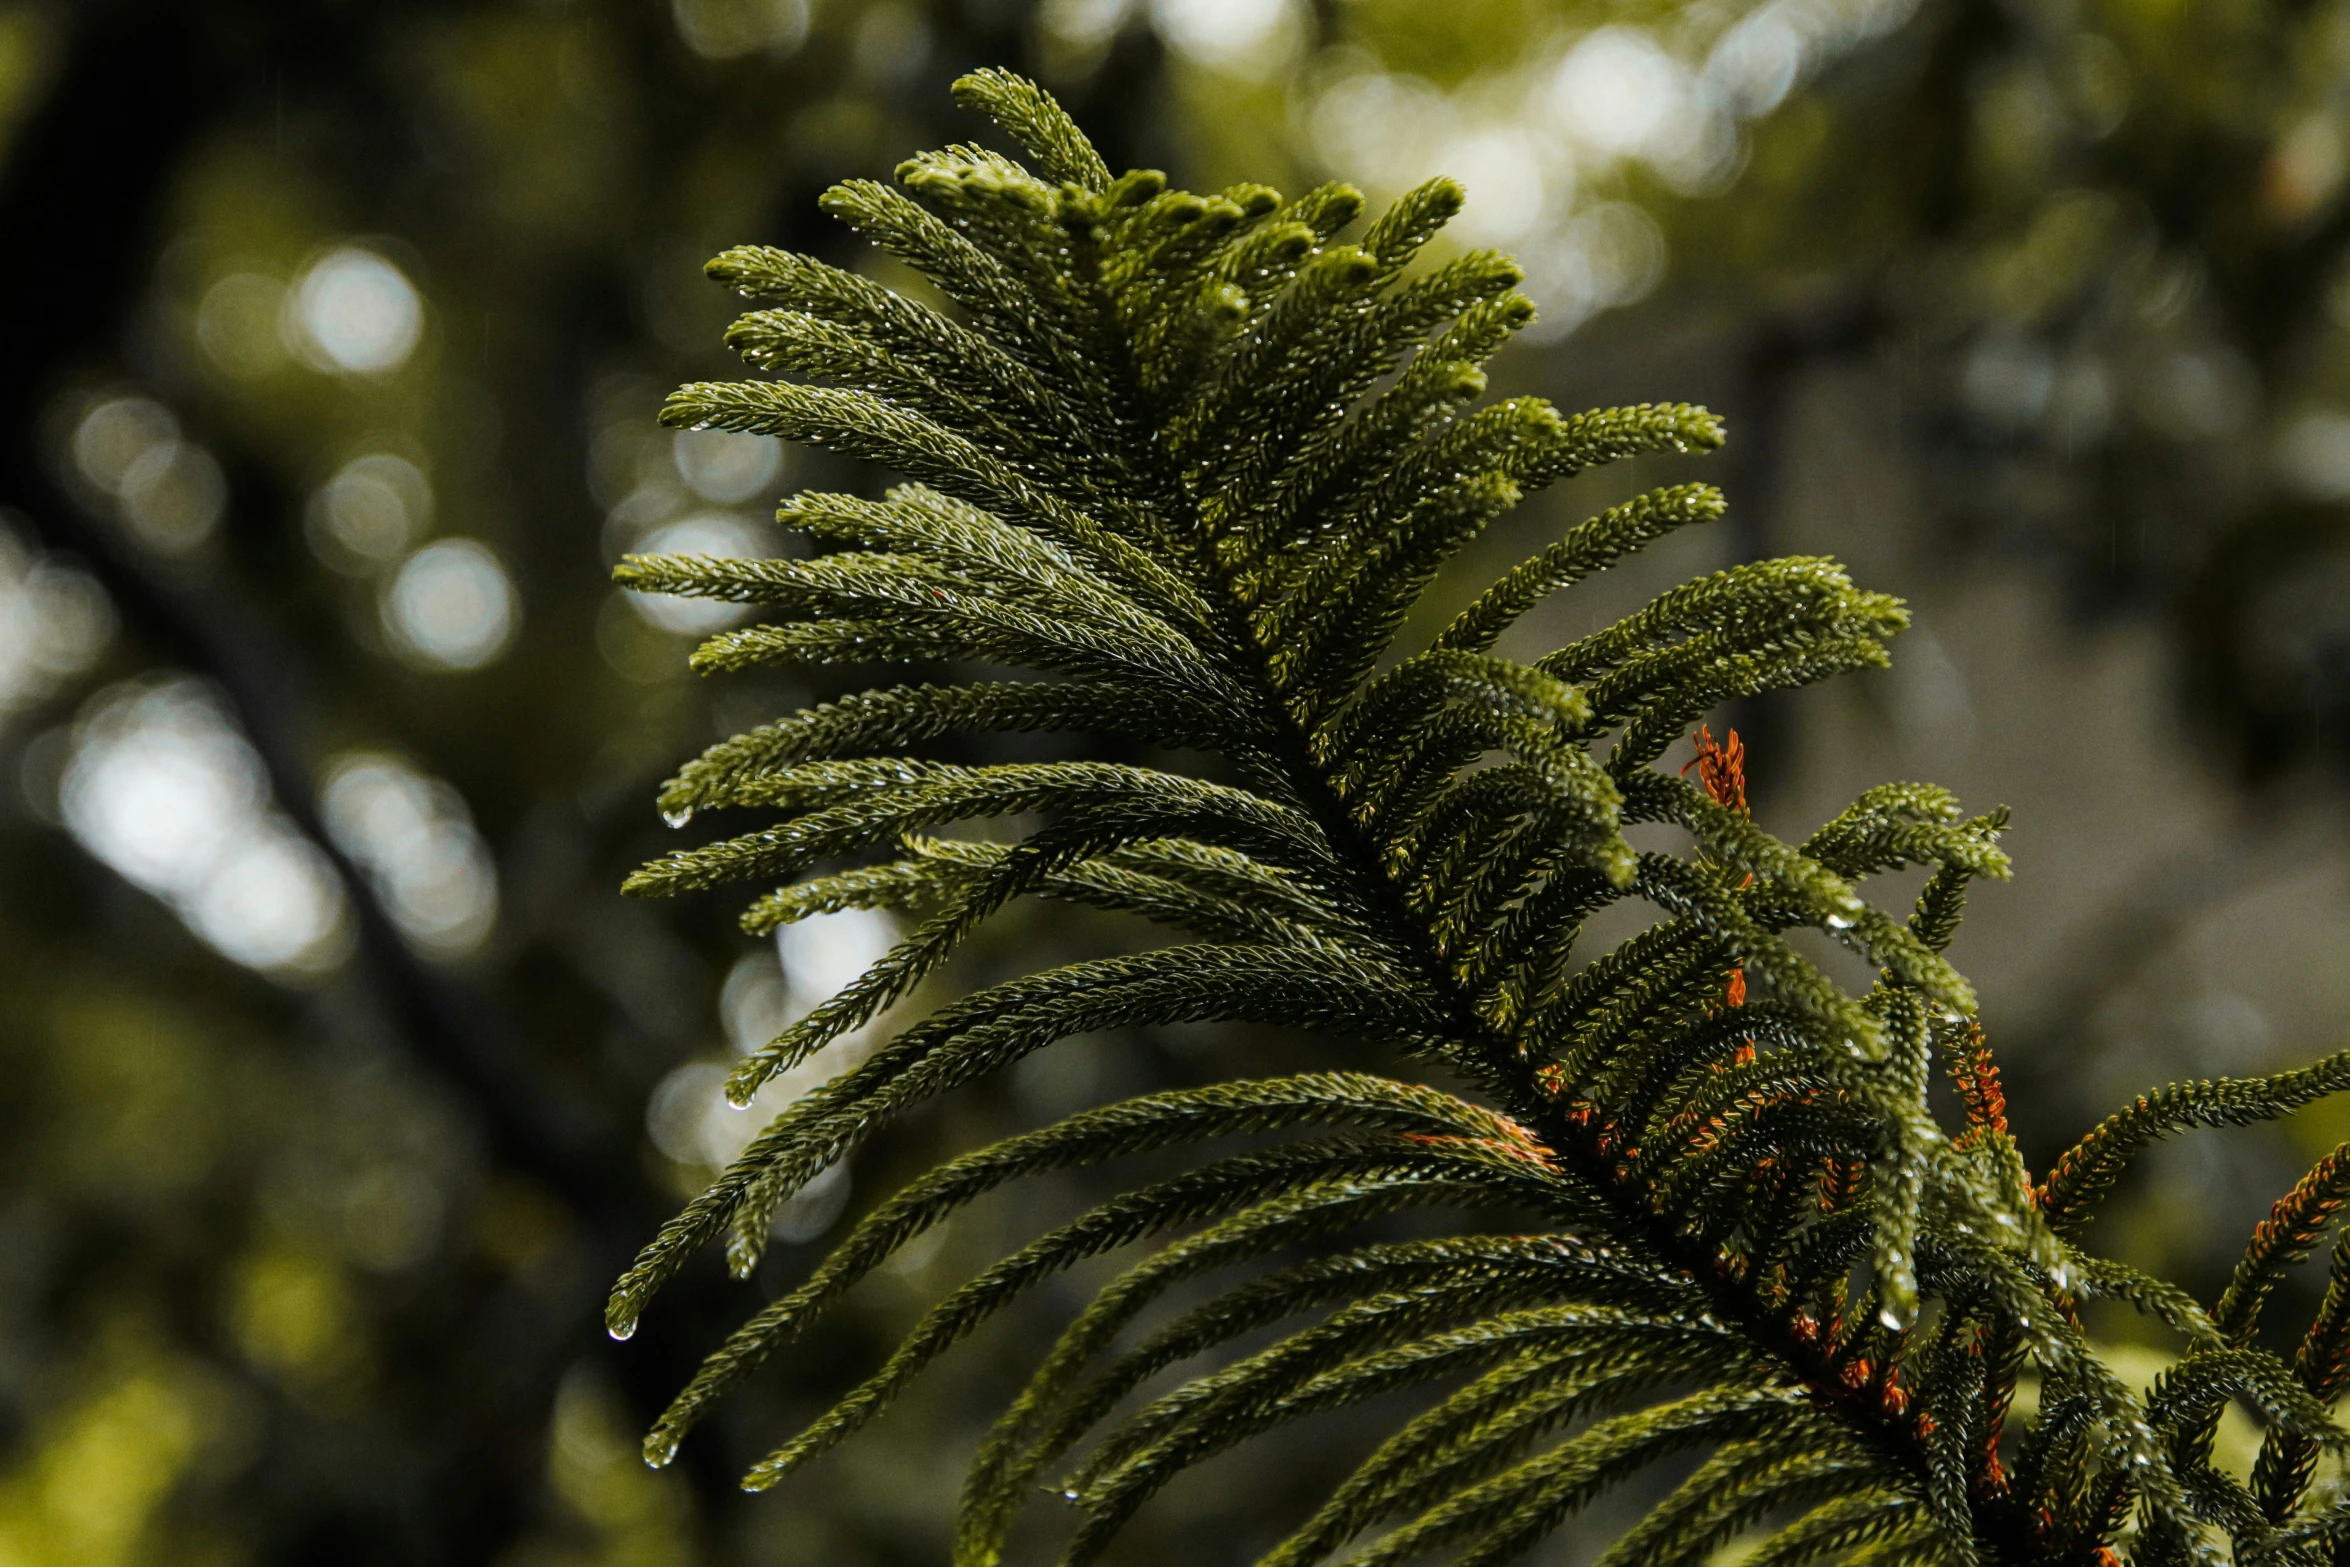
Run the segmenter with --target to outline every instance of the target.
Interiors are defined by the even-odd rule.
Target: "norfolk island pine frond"
[[[1696,781],[1661,758],[1722,704],[1884,663],[1907,611],[1818,557],[1717,570],[1529,664],[1492,651],[1530,609],[1726,504],[1707,484],[1658,488],[1572,526],[1417,645],[1404,638],[1440,569],[1522,496],[1618,458],[1713,450],[1724,431],[1703,408],[1650,404],[1567,416],[1533,396],[1484,403],[1484,362],[1533,316],[1507,257],[1426,252],[1464,194],[1438,178],[1372,216],[1350,186],[1184,193],[1150,170],[1116,175],[1048,94],[1003,71],[956,83],[1029,157],[955,146],[828,192],[824,208],[934,284],[944,308],[787,251],[730,249],[708,271],[754,302],[727,339],[766,379],[683,386],[663,421],[817,443],[905,476],[883,499],[798,493],[777,514],[813,546],[799,559],[629,556],[624,586],[755,605],[763,618],[705,641],[694,667],[982,665],[988,679],[875,685],[730,738],[685,766],[660,797],[672,820],[737,809],[761,825],[643,866],[625,890],[645,897],[751,882],[753,932],[843,908],[891,909],[909,933],[862,977],[737,1065],[736,1103],[901,1001],[1015,898],[1059,898],[1159,922],[1173,944],[1029,973],[943,1004],[786,1108],[646,1247],[611,1295],[609,1327],[626,1338],[664,1282],[707,1244],[749,1275],[785,1201],[900,1116],[1082,1032],[1202,1021],[1284,1024],[1426,1064],[1461,1092],[1355,1071],[1234,1079],[1109,1103],[948,1160],[869,1209],[802,1285],[753,1314],[707,1361],[646,1438],[664,1464],[710,1407],[904,1246],[989,1191],[1151,1150],[1185,1162],[1062,1223],[948,1293],[865,1380],[747,1473],[764,1489],[849,1437],[958,1340],[1070,1267],[1114,1252],[1126,1263],[1061,1332],[971,1459],[951,1548],[959,1567],[993,1567],[1031,1500],[1074,1509],[1066,1562],[1089,1563],[1180,1472],[1294,1421],[1409,1388],[1423,1403],[1325,1495],[1303,1500],[1266,1564],[1511,1561],[1649,1466],[1686,1454],[1697,1467],[1600,1554],[1607,1567],[1691,1567],[1741,1535],[1762,1564],[2334,1560],[2350,1539],[2350,1506],[2312,1479],[2346,1439],[2327,1409],[2350,1372],[2350,1252],[2291,1359],[2252,1342],[2275,1280],[2322,1242],[2350,1184],[2339,1150],[2280,1203],[2215,1306],[2086,1249],[2084,1226],[2137,1151],[2187,1127],[2270,1119],[2350,1084],[2350,1052],[2278,1077],[2172,1085],[2108,1119],[2036,1181],[2013,1140],[1971,987],[1944,959],[1973,880],[2005,877],[2004,810],[1970,818],[1931,784],[1881,785],[1797,845],[1749,819],[1737,749],[1702,732]],[[912,754],[944,734],[1062,731],[1214,754],[1222,781],[1107,760],[955,765]],[[2176,1341],[2177,1364],[2141,1393],[2099,1356],[2080,1311],[2113,1300]],[[1529,1232],[1382,1239],[1375,1221],[1413,1211],[1534,1215]],[[2268,1428],[2248,1478],[2213,1463],[2213,1433],[2229,1399]],[[1872,984],[1853,995],[1787,939],[1807,927],[1865,961]],[[1864,899],[1867,879],[1914,864],[1932,868],[1906,917]],[[1594,954],[1585,927],[1629,899],[1652,923]],[[1015,830],[1011,843],[935,836],[981,818]],[[1683,852],[1634,849],[1637,824],[1677,828]],[[1966,1111],[1947,1127],[1928,1104],[1939,1071]]]

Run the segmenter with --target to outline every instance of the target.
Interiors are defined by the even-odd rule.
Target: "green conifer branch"
[[[2282,1202],[2217,1307],[2082,1248],[2081,1227],[2139,1149],[2186,1126],[2269,1118],[2350,1084],[2350,1052],[2295,1074],[2161,1089],[2098,1128],[2035,1186],[2015,1145],[1971,989],[1945,958],[1973,881],[2005,878],[2004,811],[1966,820],[1946,790],[1885,784],[1794,846],[1748,816],[1736,749],[1703,737],[1696,783],[1659,763],[1720,702],[1884,663],[1908,612],[1816,557],[1732,565],[1529,663],[1495,652],[1530,609],[1726,503],[1705,484],[1664,486],[1572,527],[1457,613],[1425,648],[1396,645],[1440,569],[1525,494],[1623,456],[1710,451],[1724,432],[1703,409],[1663,404],[1563,416],[1535,397],[1479,406],[1486,359],[1532,316],[1506,257],[1426,255],[1464,193],[1432,180],[1341,241],[1364,205],[1350,187],[1184,194],[1150,171],[1115,176],[1048,94],[1003,72],[957,83],[1033,160],[955,146],[829,193],[825,208],[932,279],[947,311],[782,251],[732,249],[709,272],[757,301],[727,338],[768,379],[682,387],[663,420],[816,442],[908,477],[880,500],[800,494],[777,517],[811,546],[795,559],[628,558],[623,584],[755,605],[764,616],[696,652],[705,672],[776,663],[991,665],[990,679],[863,690],[713,746],[663,790],[664,812],[753,811],[760,825],[643,867],[633,896],[761,881],[752,931],[851,907],[904,910],[910,933],[866,975],[741,1062],[728,1087],[738,1101],[901,1000],[1011,900],[1042,896],[1143,915],[1192,940],[1016,977],[943,1005],[783,1110],[617,1283],[607,1320],[625,1338],[665,1279],[713,1240],[747,1273],[782,1202],[901,1114],[1079,1032],[1211,1019],[1310,1027],[1452,1071],[1475,1098],[1358,1072],[1212,1084],[1104,1105],[951,1160],[873,1206],[804,1285],[749,1317],[660,1418],[646,1450],[665,1463],[708,1409],[903,1245],[991,1190],[1149,1150],[1195,1150],[1193,1162],[1070,1218],[947,1294],[865,1380],[749,1472],[768,1487],[855,1433],[952,1345],[1084,1259],[1148,1244],[1064,1330],[975,1456],[955,1533],[958,1564],[994,1567],[1029,1496],[1049,1474],[1074,1512],[1065,1561],[1087,1563],[1177,1474],[1279,1427],[1407,1388],[1425,1405],[1294,1519],[1268,1564],[1504,1563],[1661,1458],[1695,1450],[1696,1471],[1605,1550],[1605,1567],[1691,1567],[1746,1532],[1761,1564],[2210,1562],[2218,1552],[2314,1562],[2350,1547],[2350,1508],[2308,1491],[2318,1455],[2346,1444],[2326,1407],[2350,1377],[2350,1253],[2291,1364],[2252,1341],[2260,1303],[2328,1231],[2350,1186],[2339,1152]],[[1106,733],[1219,756],[1218,780],[1096,761],[950,766],[911,753],[948,732]],[[2097,1355],[2078,1311],[2119,1301],[2178,1338],[2178,1363],[2142,1396]],[[1364,1227],[1418,1207],[1514,1211],[1526,1232],[1391,1239]],[[2231,1398],[2271,1425],[2249,1484],[2211,1464],[2211,1431]],[[1785,939],[1803,926],[1845,945],[1876,975],[1855,996]],[[1906,919],[1865,900],[1866,880],[1913,863],[1932,870]],[[1585,951],[1590,917],[1629,898],[1657,917],[1608,951]],[[935,836],[978,816],[1031,825],[1011,844]],[[1966,1108],[1946,1131],[1927,1100],[1938,1061]],[[1626,842],[1638,823],[1679,828],[1683,853]],[[1169,1293],[1222,1276],[1223,1287],[1171,1314]],[[2031,1419],[2013,1403],[2027,1370],[2042,1389]]]

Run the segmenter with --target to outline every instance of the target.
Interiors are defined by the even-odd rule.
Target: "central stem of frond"
[[[1311,736],[1283,697],[1249,607],[1222,561],[1187,484],[1154,449],[1154,478],[1166,504],[1179,510],[1172,532],[1192,544],[1189,566],[1229,645],[1247,664],[1241,684],[1255,696],[1274,784],[1315,820],[1337,861],[1351,871],[1362,907],[1375,911],[1387,938],[1412,960],[1453,1021],[1460,1066],[1500,1095],[1507,1113],[1530,1129],[1564,1171],[1578,1176],[1669,1264],[1704,1288],[1717,1314],[1767,1349],[1821,1406],[1837,1414],[1922,1490],[1926,1473],[1924,1413],[1912,1411],[1895,1356],[1872,1365],[1858,1334],[1767,1300],[1727,1246],[1708,1246],[1658,1212],[1607,1124],[1545,1088],[1524,1039],[1491,1028],[1447,963],[1427,923],[1409,907],[1404,889],[1346,806],[1328,770],[1315,760]],[[2001,1549],[2002,1559],[2026,1559]],[[1142,398],[1129,379],[1129,396]]]

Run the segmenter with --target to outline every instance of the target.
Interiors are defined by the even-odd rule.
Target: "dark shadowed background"
[[[1723,483],[1733,516],[1553,605],[1515,635],[1551,646],[1689,573],[1754,553],[1834,553],[1918,612],[1890,670],[1738,712],[1765,824],[1794,837],[1882,777],[1926,776],[2015,811],[2016,883],[1982,891],[1955,953],[1982,990],[2029,1154],[2043,1159],[2119,1097],[2166,1078],[2283,1065],[2338,1046],[2350,990],[2350,268],[2350,4],[2145,0],[480,0],[0,0],[0,1564],[860,1564],[941,1560],[959,1466],[1080,1279],[980,1338],[868,1435],[773,1495],[742,1497],[732,1478],[875,1359],[940,1290],[1083,1198],[1075,1177],[981,1209],[895,1264],[657,1475],[635,1458],[636,1434],[728,1327],[806,1270],[840,1219],[939,1153],[1139,1087],[1306,1061],[1362,1061],[1347,1042],[1167,1033],[1074,1042],[910,1124],[795,1203],[757,1280],[691,1273],[624,1347],[601,1333],[601,1294],[633,1249],[757,1124],[718,1105],[723,1063],[850,977],[890,934],[881,916],[837,916],[760,943],[734,930],[735,902],[623,903],[624,870],[679,840],[651,806],[658,780],[704,743],[825,692],[778,676],[696,682],[683,664],[712,607],[617,593],[606,572],[626,549],[783,550],[764,514],[787,488],[881,482],[826,454],[652,424],[668,386],[726,372],[727,301],[698,263],[730,242],[782,242],[903,282],[815,212],[826,185],[982,130],[946,97],[960,71],[1009,64],[1060,91],[1116,166],[1159,165],[1193,186],[1349,177],[1380,198],[1447,171],[1471,191],[1460,239],[1520,255],[1543,317],[1495,379],[1561,402],[1703,400],[1730,420],[1729,450],[1584,480],[1521,510],[1461,570],[1482,577],[1659,474]],[[2149,1160],[2098,1240],[2211,1293],[2253,1218],[2350,1120],[2318,1108],[2272,1132],[2226,1134]],[[1361,1442],[1339,1422],[1172,1488],[1123,1547],[1133,1561],[1245,1560]],[[1015,912],[952,982],[1146,938],[1109,918],[1052,906]]]

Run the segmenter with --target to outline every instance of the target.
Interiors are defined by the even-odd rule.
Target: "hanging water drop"
[[[616,1341],[624,1342],[632,1338],[637,1329],[638,1323],[634,1315],[609,1321],[607,1330],[610,1337]]]
[[[661,815],[665,824],[673,829],[685,827],[692,819],[696,810],[692,805],[662,810]]]

